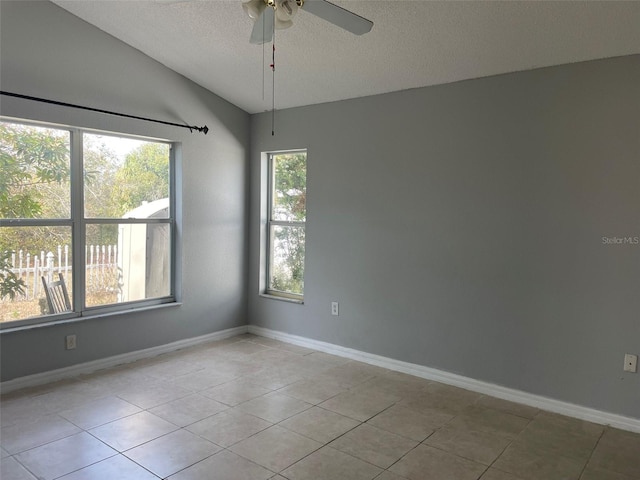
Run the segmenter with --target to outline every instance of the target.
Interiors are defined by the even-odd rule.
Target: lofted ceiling
[[[336,4],[374,21],[373,31],[361,36],[353,35],[302,10],[295,18],[293,28],[276,31],[275,108],[279,109],[333,101],[568,63],[640,53],[640,1],[450,1],[366,0],[352,1],[334,0]],[[252,25],[241,6],[243,0],[128,0],[52,0],[59,6],[128,44],[250,113],[256,113],[272,109],[271,45],[251,45],[249,41]]]

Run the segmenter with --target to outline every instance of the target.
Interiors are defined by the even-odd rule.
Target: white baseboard
[[[158,346],[75,365],[63,368],[22,377],[0,383],[0,392],[5,393],[24,388],[31,387],[74,377],[83,374],[91,373],[99,370],[124,364],[151,357],[208,342],[221,340],[245,333],[249,330],[246,325],[216,332],[197,337],[182,340]]]
[[[462,388],[495,397],[572,417],[629,431],[640,433],[640,419],[614,414],[489,383],[421,365],[409,363],[324,342],[256,326],[250,325],[232,328],[193,338],[177,341],[172,343],[45,372],[18,378],[0,383],[0,392],[5,393],[23,388],[31,387],[69,378],[128,363],[208,342],[225,339],[248,332],[257,335],[275,339],[369,364]]]
[[[485,382],[440,370],[372,354],[332,344],[252,325],[248,325],[249,333],[274,339],[343,357],[369,364],[462,388],[506,400],[538,408],[543,410],[568,416],[629,431],[640,433],[640,419],[618,415],[537,395]]]

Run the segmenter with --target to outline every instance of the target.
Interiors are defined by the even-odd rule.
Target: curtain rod
[[[117,116],[158,123],[188,129],[193,133],[193,130],[207,134],[209,130],[206,124],[202,127],[186,125],[148,118],[99,109],[90,107],[62,102],[36,97],[20,94],[3,91],[0,91],[0,95],[4,95],[17,98],[41,102],[61,106],[74,108],[96,112],[104,114]]]

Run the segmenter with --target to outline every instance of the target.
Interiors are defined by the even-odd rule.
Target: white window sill
[[[303,299],[298,299],[281,296],[265,293],[260,293],[259,296],[265,298],[273,300],[281,301],[289,303],[297,304],[301,305],[305,303]]]
[[[67,318],[62,318],[57,320],[53,319],[49,321],[42,321],[35,323],[31,323],[12,326],[9,325],[3,328],[0,324],[0,335],[7,333],[36,329],[81,322],[89,320],[135,313],[167,308],[178,307],[183,304],[179,302],[168,302],[161,304],[115,311],[99,313],[89,313],[84,315]]]

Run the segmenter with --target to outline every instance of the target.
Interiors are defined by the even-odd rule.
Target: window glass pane
[[[0,218],[70,218],[70,131],[30,126],[5,122],[0,122]]]
[[[278,154],[273,156],[273,173],[272,208],[271,219],[281,221],[295,221],[304,222],[306,215],[306,152],[295,152],[297,153]]]
[[[171,295],[170,264],[170,223],[161,224],[150,224],[88,225],[86,231],[86,303],[88,307],[163,297]]]
[[[170,170],[170,146],[164,143],[152,142],[112,136],[92,134],[84,134],[83,142],[85,218],[169,218]]]
[[[84,250],[85,260],[85,302],[87,306],[93,306],[117,303],[119,287],[118,256],[118,225],[87,225],[86,230],[86,241]]]
[[[43,276],[47,282],[58,280],[58,274],[62,274],[72,305],[72,252],[70,227],[46,227],[0,227],[0,287],[1,291],[0,308],[0,321],[20,320],[50,313],[47,307],[47,303],[42,281]]]
[[[272,290],[294,294],[302,295],[304,290],[304,265],[305,243],[305,228],[298,226],[279,226],[271,226],[270,237],[270,268],[269,272],[270,274],[268,290]]]

